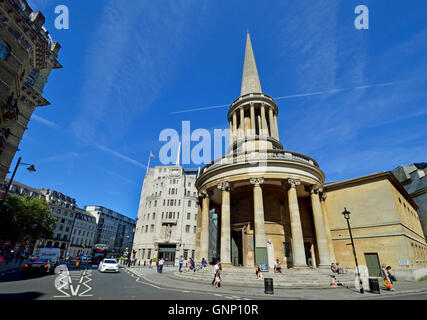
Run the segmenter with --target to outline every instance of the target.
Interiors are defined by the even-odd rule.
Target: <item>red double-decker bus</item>
[[[92,263],[94,264],[98,264],[107,256],[108,252],[108,246],[104,244],[96,244],[94,247],[92,255]]]

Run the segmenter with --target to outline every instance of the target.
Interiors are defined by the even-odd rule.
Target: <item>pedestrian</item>
[[[179,261],[179,272],[181,273],[182,272],[183,260],[183,256],[180,256]]]
[[[384,285],[388,291],[394,291],[393,287],[392,286],[392,282],[389,278],[388,273],[384,265],[382,267],[382,273],[384,280]]]
[[[137,260],[137,258],[135,258],[134,261],[134,266],[136,266]]]
[[[391,283],[393,284],[394,281],[397,281],[396,277],[392,274],[391,268],[392,267],[388,266],[386,268],[387,275]]]
[[[218,269],[215,276],[215,282],[216,288],[220,287],[221,285],[221,273],[222,273],[220,269]]]
[[[20,256],[19,264],[20,266],[25,258],[25,254],[26,256],[25,252],[22,252],[20,255]]]
[[[149,263],[149,267],[151,270],[152,266],[152,259],[150,259]]]
[[[207,265],[207,260],[206,262],[205,258],[202,258],[201,264],[202,268],[206,267]]]
[[[212,283],[212,285],[214,285],[216,281],[216,279],[217,271],[221,269],[220,264],[220,262],[219,259],[214,267],[214,277]]]
[[[164,262],[164,261],[163,257],[162,257],[159,262],[159,270],[158,268],[159,273],[162,273]]]
[[[257,264],[256,269],[256,273],[257,279],[261,279],[262,277],[262,273],[261,268],[259,264]]]
[[[280,259],[277,259],[274,265],[274,272],[277,273],[283,273],[280,261],[278,260]]]
[[[343,268],[340,267],[340,263],[338,262],[336,262],[337,273],[340,274],[346,274],[346,273]]]

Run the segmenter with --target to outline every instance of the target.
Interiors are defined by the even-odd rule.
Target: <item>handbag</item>
[[[388,279],[387,278],[384,282],[384,286],[388,289],[392,289],[392,285]]]

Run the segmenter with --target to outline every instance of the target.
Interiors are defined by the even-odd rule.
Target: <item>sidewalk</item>
[[[406,293],[427,292],[427,281],[418,282],[398,281],[394,283],[395,292],[381,290],[381,294],[372,294],[365,289],[365,294],[360,294],[357,289],[341,287],[324,289],[274,289],[274,295],[264,293],[264,287],[254,288],[228,285],[225,283],[222,287],[218,288],[208,284],[179,280],[170,277],[177,271],[177,267],[165,267],[162,274],[157,273],[156,268],[151,269],[142,267],[125,268],[132,273],[150,283],[155,285],[172,289],[218,294],[238,295],[255,299],[282,299],[305,300],[336,300],[355,299],[375,297],[390,295],[397,295]]]
[[[20,266],[18,261],[18,263],[15,263],[14,259],[13,261],[11,261],[7,264],[3,261],[4,262],[0,263],[0,273],[2,273],[10,271],[23,267],[25,263],[25,261],[24,260]]]

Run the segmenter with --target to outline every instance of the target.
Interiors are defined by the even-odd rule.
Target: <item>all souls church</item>
[[[351,213],[350,220],[359,264],[366,265],[371,276],[379,275],[381,265],[391,266],[401,277],[414,278],[427,274],[427,245],[417,213],[418,207],[391,172],[383,172],[338,182],[325,182],[325,174],[315,159],[301,153],[285,150],[279,138],[279,128],[278,124],[279,108],[274,99],[262,91],[250,37],[247,33],[247,39],[240,97],[231,104],[227,116],[230,127],[230,143],[226,155],[209,163],[201,170],[196,183],[199,199],[199,209],[196,238],[196,260],[219,258],[224,267],[243,267],[252,268],[257,264],[271,269],[276,259],[289,268],[329,268],[332,262],[339,262],[345,268],[353,268],[355,264],[346,220],[342,213],[346,207]],[[217,228],[210,228],[210,217],[214,213],[217,217]],[[211,239],[216,239],[213,246]],[[217,234],[211,235],[213,229]]]

